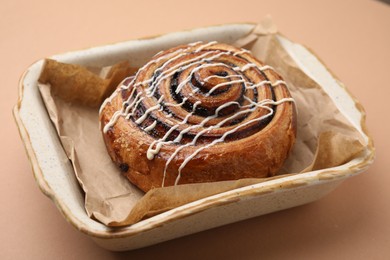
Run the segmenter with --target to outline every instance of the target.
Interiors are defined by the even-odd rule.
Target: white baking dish
[[[112,229],[88,217],[84,208],[84,199],[69,161],[64,152],[55,130],[50,120],[36,84],[43,61],[38,61],[28,68],[20,80],[19,102],[14,109],[14,115],[31,162],[36,180],[42,191],[51,198],[64,216],[72,225],[89,236],[103,247],[112,250],[128,250],[142,247],[230,223],[307,203],[318,199],[334,189],[342,181],[365,170],[373,160],[374,150],[372,142],[365,129],[365,115],[362,107],[332,75],[320,61],[303,46],[294,43],[281,36],[277,36],[281,43],[296,62],[309,76],[322,85],[332,99],[342,101],[336,103],[339,109],[361,133],[366,143],[364,152],[357,158],[342,166],[280,178],[215,195],[179,207],[140,222],[131,226],[118,229]],[[60,61],[85,65],[105,66],[130,57],[134,66],[141,66],[154,54],[163,49],[183,43],[201,40],[205,41],[216,40],[227,43],[231,43],[250,32],[254,25],[250,24],[234,24],[204,28],[169,34],[153,38],[131,41],[63,54],[52,57]]]

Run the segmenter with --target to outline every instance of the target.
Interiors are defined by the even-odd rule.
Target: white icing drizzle
[[[175,74],[178,70],[178,68],[181,70],[187,69],[189,67],[202,62],[203,60],[191,63],[193,61],[195,61],[199,59],[199,57],[204,57],[206,56],[210,53],[208,52],[205,53],[197,57],[183,62],[178,64],[171,68],[163,72],[157,77],[155,82],[150,86],[148,90],[152,89],[152,92],[148,95],[149,97],[153,96],[155,91],[156,91],[158,85],[164,80],[170,77]],[[134,86],[140,85],[144,82],[142,82],[137,84]],[[170,59],[166,64],[171,61]],[[184,65],[188,63],[190,63],[188,65]]]
[[[192,47],[202,43],[202,41],[196,41],[198,42],[194,42],[187,44],[187,46]],[[154,57],[158,56],[159,55],[165,51],[162,50],[160,51],[153,56]],[[186,48],[187,51],[189,48]]]
[[[247,64],[242,67],[238,67],[232,68],[236,71],[240,71],[243,72],[249,69],[250,68],[256,68],[261,71],[268,70],[274,70],[271,66],[267,65],[265,65],[261,67],[260,68],[257,64],[253,63],[249,63]]]
[[[211,64],[203,64],[199,66],[192,70],[188,77],[181,82],[178,86],[175,92],[177,95],[181,90],[191,79],[194,73],[195,73],[201,69],[211,67],[219,66],[223,66],[228,67],[226,64],[222,63],[215,63]],[[191,65],[191,66],[195,64],[201,63],[205,61],[209,61],[216,58],[221,56],[227,53],[220,53],[216,55],[209,58],[206,58],[192,64]]]
[[[210,96],[214,91],[221,87],[232,84],[240,83],[244,83],[246,81],[242,79],[238,80],[235,80],[222,83],[220,83],[216,85],[212,88],[209,91],[206,95],[206,96]]]
[[[279,104],[288,101],[293,102],[295,101],[291,98],[285,98],[283,99],[282,99],[277,102],[271,101],[273,100],[266,100],[269,102],[264,102],[262,108],[266,109],[270,112],[269,113],[261,117],[248,121],[245,123],[241,124],[234,128],[230,130],[225,132],[221,137],[206,145],[199,148],[184,160],[182,164],[180,166],[178,171],[178,175],[175,181],[175,185],[177,185],[180,179],[182,169],[187,165],[189,161],[195,157],[199,152],[212,146],[218,143],[223,142],[228,135],[233,133],[237,131],[238,129],[257,121],[260,121],[272,115],[273,115],[274,111],[273,109],[268,107],[264,105],[268,104],[277,105]],[[209,127],[212,128],[216,126],[214,126]]]
[[[142,85],[148,84],[148,83],[152,82],[153,78],[137,83],[138,84],[134,84],[135,81],[139,75],[139,73],[143,71],[147,67],[151,65],[152,64],[157,63],[161,60],[165,59],[170,56],[172,56],[176,57],[176,56],[180,56],[182,52],[184,53],[189,50],[194,46],[203,42],[200,41],[199,42],[195,42],[187,45],[189,46],[183,50],[184,49],[178,49],[171,53],[168,53],[156,59],[153,59],[148,62],[142,67],[138,70],[132,81],[126,86],[124,86],[123,84],[122,89],[127,89],[131,86],[136,87]],[[174,55],[178,53],[180,54],[175,56],[174,56]]]
[[[212,67],[221,66],[229,68],[241,73],[226,76],[216,75],[211,75],[201,80],[207,83],[210,79],[217,78],[227,80],[212,87],[204,96],[208,97],[219,88],[225,86],[233,84],[243,84],[246,90],[258,88],[267,84],[274,87],[280,84],[286,85],[286,81],[280,80],[273,81],[265,80],[255,83],[249,82],[242,76],[244,72],[251,68],[261,71],[268,70],[275,70],[269,65],[260,66],[255,63],[248,63],[241,67],[230,67],[223,63],[214,61],[223,55],[230,55],[237,56],[243,54],[250,53],[250,51],[242,49],[237,51],[228,51],[216,49],[204,50],[218,42],[211,42],[204,44],[197,42],[188,45],[188,46],[163,55],[161,52],[154,56],[162,55],[156,59],[150,61],[139,70],[128,85],[123,85],[120,89],[128,89],[131,85],[133,89],[127,100],[123,102],[121,110],[115,112],[103,130],[105,133],[114,125],[118,118],[122,116],[128,120],[133,116],[139,105],[145,97],[141,96],[143,92],[139,91],[134,97],[136,87],[141,86],[145,86],[145,93],[148,98],[153,98],[155,92],[157,88],[162,82],[178,72],[180,72],[192,67],[187,77],[180,82],[176,89],[175,93],[178,94],[183,88],[192,79],[193,75],[201,69]],[[262,120],[273,115],[274,111],[272,105],[277,105],[287,102],[294,102],[293,98],[283,98],[277,101],[266,99],[255,102],[244,95],[244,99],[249,103],[245,106],[236,101],[227,102],[217,108],[214,114],[206,117],[198,124],[187,126],[181,130],[173,141],[167,141],[167,138],[179,127],[186,124],[190,118],[195,112],[201,101],[196,101],[192,107],[192,111],[188,113],[182,121],[174,125],[159,139],[154,140],[149,146],[146,155],[149,160],[153,160],[155,156],[159,153],[163,146],[175,143],[178,146],[170,156],[165,165],[163,176],[162,186],[164,186],[165,180],[169,165],[179,152],[187,147],[195,146],[199,138],[206,133],[220,128],[229,121],[241,116],[255,111],[260,108],[268,111],[265,115],[245,121],[227,131],[220,137],[205,145],[198,148],[183,161],[179,167],[175,185],[179,183],[183,168],[196,156],[203,150],[211,147],[225,140],[227,136],[246,126]],[[135,120],[135,124],[142,124],[153,111],[163,111],[163,107],[181,107],[189,99],[185,96],[181,103],[176,104],[164,102],[164,95],[161,95],[159,99],[155,101],[155,105],[147,109],[142,116]],[[140,72],[149,66],[160,61],[164,62],[155,70],[154,74],[161,73],[155,78],[150,78],[146,80],[135,83]],[[206,127],[207,122],[218,117],[221,110],[232,105],[237,105],[241,110],[225,118],[214,125]],[[201,131],[197,132],[192,141],[181,146],[180,143],[185,134],[197,128],[203,128]],[[189,51],[192,53],[203,52],[194,58],[182,61],[168,69],[164,70],[167,66],[185,55],[188,55]],[[154,120],[152,124],[142,129],[146,132],[150,132],[157,126],[157,120]],[[106,99],[102,106],[101,111],[104,106],[112,101],[115,96],[119,93],[119,88],[110,98]],[[192,97],[194,93],[200,92],[200,88],[192,88],[193,93],[188,95]],[[173,115],[169,113],[164,117],[169,118]],[[193,52],[193,46],[199,45]]]
[[[137,106],[139,105],[135,103],[139,102],[138,101],[138,98],[141,96],[142,92],[138,92],[140,93],[137,93],[136,97],[132,102],[132,103],[128,104],[129,100],[128,100],[123,103],[128,105],[127,106],[124,111],[124,115],[128,115],[131,108],[132,110],[135,104]],[[135,88],[134,88],[131,95],[135,92]],[[123,108],[122,109],[123,111]]]
[[[186,96],[185,98],[183,98],[182,102],[177,104],[172,103],[168,103],[168,102],[164,104],[165,106],[178,107],[183,105],[188,99]]]
[[[195,42],[187,44],[187,45],[192,47],[199,44],[204,43],[202,41],[199,41]]]
[[[120,92],[120,88],[117,88],[111,95],[110,97],[106,98],[102,104],[99,109],[99,114],[101,114],[101,113],[107,104],[112,102],[112,101],[117,95]],[[123,80],[122,81],[119,85],[122,86],[124,85],[124,82],[130,79],[133,79],[134,77],[135,76],[132,76],[128,77]]]
[[[157,105],[153,106],[146,110],[142,116],[135,121],[136,124],[140,124],[146,119],[150,112],[154,111],[155,110],[160,109],[161,104],[160,104],[163,99],[164,96],[161,96],[157,103]]]
[[[136,102],[134,107],[132,107],[132,112],[127,114],[128,115],[124,114],[124,115],[127,120],[129,120],[131,116],[133,116],[138,106],[142,101],[145,97],[140,97],[142,98],[138,98],[140,99]],[[141,91],[140,93],[142,93]]]
[[[153,159],[155,155],[159,152],[162,147],[163,144],[172,143],[176,141],[170,141],[166,142],[165,140],[166,140],[171,132],[181,125],[186,124],[188,120],[193,114],[195,112],[196,108],[196,107],[202,102],[198,101],[194,103],[192,111],[186,115],[186,116],[181,122],[170,129],[164,137],[158,140],[156,140],[150,145],[148,150],[147,153],[147,157]],[[152,147],[157,146],[154,148]]]
[[[99,114],[103,111],[104,107],[109,103],[111,103],[113,98],[116,97],[117,93],[118,95],[119,89],[117,88],[110,97],[106,98],[102,104],[99,109]]]
[[[157,124],[157,123],[156,119],[152,124],[145,128],[144,127],[144,131],[149,132],[154,129]]]
[[[238,77],[242,78],[242,76],[240,75],[230,75],[224,76],[216,75],[213,75],[209,76],[202,80],[205,82],[208,82],[210,79],[215,78],[224,78],[222,79],[234,78]]]
[[[104,126],[103,131],[105,133],[109,132],[108,131],[115,123],[121,115],[121,111],[116,111],[109,122]]]
[[[243,50],[234,53],[233,56],[236,56],[247,53],[250,53],[250,51],[245,49],[241,49]]]
[[[153,56],[154,57],[155,57],[161,54],[162,52],[163,54],[163,50],[160,51]]]
[[[201,45],[201,46],[194,51],[194,53],[200,52],[202,50],[206,48],[216,44],[218,42],[216,41],[212,41],[206,44]]]
[[[252,89],[263,86],[267,84],[269,84],[273,87],[278,86],[276,85],[282,84],[287,85],[287,83],[286,82],[282,80],[278,80],[274,82],[269,81],[265,80],[266,81],[262,81],[256,84],[252,85],[246,88],[248,89]]]

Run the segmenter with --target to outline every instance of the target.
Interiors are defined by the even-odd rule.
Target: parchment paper
[[[98,106],[76,102],[83,93],[83,87],[73,87],[74,81],[70,84],[63,84],[59,81],[53,83],[47,78],[38,84],[44,101],[52,121],[56,128],[65,151],[72,162],[75,173],[85,194],[85,208],[89,216],[109,226],[120,226],[132,224],[144,219],[165,211],[201,198],[240,187],[269,180],[271,178],[263,179],[245,179],[241,180],[201,184],[192,184],[154,189],[145,194],[129,182],[112,162],[106,150],[98,122]],[[283,77],[288,84],[289,88],[296,103],[298,115],[297,134],[297,139],[292,151],[279,174],[275,178],[282,176],[337,166],[345,163],[357,156],[363,149],[359,132],[353,128],[350,124],[338,110],[333,102],[317,83],[307,76],[293,61],[279,43],[275,36],[277,32],[275,25],[268,21],[260,24],[247,36],[237,41],[234,45],[251,50],[256,57],[275,68]],[[107,83],[107,73],[100,73],[111,68],[103,68],[94,71],[90,71],[84,73],[95,73],[99,79]],[[94,95],[93,91],[88,90],[88,95]],[[97,95],[106,91],[99,90]],[[64,98],[60,93],[66,93]],[[58,92],[57,88],[63,89]]]

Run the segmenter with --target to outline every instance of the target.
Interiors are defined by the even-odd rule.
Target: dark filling
[[[154,85],[154,88],[157,88],[153,95],[156,99],[159,99],[161,95],[159,90],[158,86]],[[161,71],[157,71],[159,72],[155,72],[153,75],[152,83],[151,83],[152,85],[156,83],[157,78],[161,73]],[[153,91],[153,90],[154,89],[150,90]]]
[[[121,163],[119,166],[120,170],[125,173],[126,172],[129,170],[129,165],[125,163]]]
[[[226,71],[223,71],[215,73],[215,75],[219,76],[224,77],[228,76],[228,73]]]
[[[225,141],[232,141],[249,136],[259,131],[268,125],[273,118],[276,112],[277,106],[273,104],[272,108],[274,112],[272,115],[248,127],[240,129],[226,137]],[[171,81],[170,92],[174,100],[178,103],[182,103],[184,98],[181,93],[177,93],[175,92],[178,86],[178,81],[181,71],[177,71],[172,77]],[[162,138],[171,127],[164,122],[157,119],[157,126],[147,133],[157,139]],[[208,108],[198,105],[194,112],[195,115],[207,117],[215,114],[215,108]],[[132,118],[133,122],[134,121],[145,113],[145,108],[141,101]],[[222,116],[230,114],[239,107],[236,105],[232,105],[220,111],[218,116]],[[207,134],[202,136],[198,140],[197,144],[207,143],[220,137],[218,136],[207,136]],[[231,121],[226,125],[235,125],[241,123],[250,113],[239,117]],[[190,134],[184,134],[180,143],[184,144],[192,141],[194,136]],[[193,104],[187,100],[182,106],[187,112],[192,112],[193,108]],[[172,141],[178,136],[179,131],[175,130],[168,137],[165,141]],[[199,82],[193,78],[189,83],[202,90]],[[120,164],[119,166],[122,172],[127,172],[130,167],[126,164]],[[244,99],[243,97],[245,89],[243,85],[242,92],[238,101],[241,105]],[[225,77],[229,74],[225,71],[221,71],[214,74],[216,75]],[[257,89],[254,89],[254,95],[253,102],[258,102],[258,94]],[[151,114],[145,122],[152,123],[155,119]],[[171,113],[170,109],[162,104],[163,109],[167,114]],[[161,95],[160,93],[157,89],[153,95],[158,99]],[[153,83],[161,73],[161,72],[153,74]],[[270,88],[272,95],[272,100],[275,100],[275,94],[273,89],[271,86]],[[265,80],[269,80],[264,72],[260,71]],[[122,96],[127,95],[128,91],[122,91]],[[210,95],[215,95],[220,94],[217,90]],[[229,65],[235,67],[234,63]],[[125,107],[129,104],[125,103]]]

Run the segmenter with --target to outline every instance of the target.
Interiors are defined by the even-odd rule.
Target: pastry
[[[254,58],[249,51],[217,42],[198,42],[172,48],[158,53],[133,76],[126,78],[109,98],[105,100],[100,109],[100,123],[108,153],[124,174],[131,182],[144,191],[158,187],[189,183],[198,183],[273,176],[278,172],[293,146],[296,134],[296,116],[294,100],[281,76],[271,67]]]

